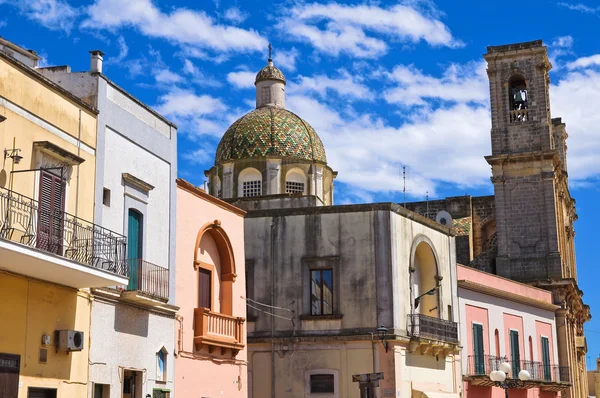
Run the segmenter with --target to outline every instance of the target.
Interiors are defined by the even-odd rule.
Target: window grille
[[[286,181],[286,193],[292,193],[290,194],[300,193],[304,193],[304,183],[295,182],[291,181]]]
[[[242,191],[243,193],[243,197],[251,197],[260,196],[261,194],[261,181],[256,180],[258,181],[247,181],[243,182],[243,187]]]

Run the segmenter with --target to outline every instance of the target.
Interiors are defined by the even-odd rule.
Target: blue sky
[[[254,107],[253,77],[266,62],[268,42],[273,43],[275,64],[287,75],[287,107],[311,122],[324,141],[330,166],[339,171],[336,187],[336,203],[402,201],[401,167],[406,165],[409,200],[468,194],[477,195],[491,194],[490,169],[482,156],[490,154],[488,85],[482,56],[487,46],[541,39],[547,44],[553,65],[551,95],[552,117],[562,117],[568,132],[568,159],[572,194],[577,200],[576,244],[580,287],[585,291],[584,301],[594,309],[599,308],[600,292],[594,288],[600,276],[595,260],[595,228],[600,222],[597,200],[600,177],[600,111],[600,43],[597,39],[600,9],[592,0],[574,3],[545,0],[531,0],[517,3],[474,0],[428,0],[340,2],[188,0],[88,0],[0,0],[0,35],[24,47],[36,50],[43,58],[44,65],[69,65],[76,71],[89,69],[89,50],[100,49],[105,52],[104,72],[115,82],[180,125],[179,146],[179,175],[200,186],[204,181],[203,171],[211,166],[218,139],[233,121]],[[586,325],[591,362],[600,354],[600,314]]]

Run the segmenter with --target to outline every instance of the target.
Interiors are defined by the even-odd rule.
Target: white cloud
[[[66,1],[58,0],[37,0],[33,1],[11,0],[3,0],[0,4],[6,4],[17,7],[20,13],[24,15],[29,19],[34,21],[51,30],[62,30],[66,32],[70,32],[76,19],[80,12],[78,9],[71,6]]]
[[[573,45],[574,40],[572,36],[560,36],[562,37],[557,37],[551,44],[552,47],[568,48],[570,49]]]
[[[92,29],[115,29],[130,26],[137,28],[147,36],[161,38],[175,42],[181,45],[190,45],[219,52],[240,52],[263,51],[267,46],[267,41],[252,29],[248,30],[216,23],[206,12],[184,8],[175,8],[169,13],[164,13],[150,0],[96,0],[87,10],[88,18],[82,23],[82,27]]]
[[[373,36],[378,35],[391,38],[398,41],[414,43],[422,40],[433,46],[442,46],[455,47],[463,44],[454,38],[447,27],[433,15],[410,5],[404,5],[400,4],[387,8],[370,5],[345,5],[332,2],[328,4],[320,4],[316,3],[297,5],[290,10],[290,15],[277,25],[280,30],[295,39],[302,41],[309,42],[320,51],[334,56],[345,53],[364,58],[374,58],[380,56],[388,51],[388,46],[384,40]]]
[[[237,71],[235,72],[231,72],[227,74],[227,81],[235,87],[240,89],[255,88],[254,84],[256,76],[256,72],[246,71]]]
[[[273,59],[276,66],[282,69],[284,69],[294,72],[296,69],[296,62],[299,55],[299,51],[295,48],[293,48],[287,51],[276,51]]]
[[[175,83],[179,83],[184,81],[183,77],[175,73],[174,73],[167,69],[156,70],[154,77],[157,83],[170,84]]]
[[[595,66],[600,65],[600,54],[580,58],[567,64],[567,69],[571,70],[592,67],[590,66]]]
[[[287,92],[291,95],[298,94],[304,94],[315,93],[324,98],[328,92],[335,92],[345,97],[354,99],[373,100],[373,95],[368,87],[358,81],[356,77],[351,75],[345,70],[340,70],[340,77],[333,78],[323,75],[316,75],[311,77],[299,76],[298,83],[289,83],[289,87]]]
[[[224,18],[234,23],[238,24],[246,20],[248,16],[248,14],[244,12],[238,7],[231,7],[225,11]]]
[[[188,117],[202,115],[209,115],[215,112],[225,111],[227,108],[224,103],[219,99],[206,95],[198,95],[191,91],[178,89],[176,89],[159,97],[159,103],[156,107],[157,111],[165,115],[169,116]]]
[[[184,61],[184,65],[183,69],[184,73],[192,75],[197,75],[199,72],[197,68],[195,66],[189,59],[185,59]]]
[[[200,148],[190,152],[185,153],[182,157],[192,165],[199,165],[212,163],[214,158],[214,152],[206,148]]]
[[[452,64],[445,71],[442,77],[435,77],[424,74],[413,66],[398,65],[387,75],[392,82],[396,83],[395,87],[385,90],[384,95],[387,102],[404,105],[425,105],[432,99],[459,103],[474,102],[481,104],[486,104],[489,96],[489,88],[485,62],[473,63],[463,65]]]
[[[590,7],[581,3],[574,4],[570,3],[560,2],[558,4],[559,6],[567,8],[573,11],[577,11],[590,14],[595,14],[599,12],[600,12],[600,7]]]
[[[119,64],[123,62],[127,56],[129,51],[128,45],[127,44],[123,36],[119,36],[117,39],[117,45],[119,49],[119,53],[116,57],[112,57],[109,55],[105,56],[105,63],[110,64]]]

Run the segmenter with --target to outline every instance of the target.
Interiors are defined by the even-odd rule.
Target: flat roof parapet
[[[487,49],[488,54],[495,53],[511,51],[522,50],[526,49],[539,48],[544,46],[542,40],[536,40],[534,41],[524,42],[505,45],[495,46],[488,46]]]

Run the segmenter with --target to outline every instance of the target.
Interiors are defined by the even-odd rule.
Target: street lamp
[[[381,325],[381,326],[377,328],[378,335],[381,342],[385,349],[386,353],[388,352],[388,342],[385,340],[388,330],[385,326]]]
[[[514,378],[508,378],[508,374],[509,374],[511,370],[511,366],[508,362],[504,362],[499,365],[499,370],[495,370],[491,372],[489,376],[490,380],[494,382],[496,386],[503,388],[505,391],[505,397],[508,398],[508,388],[521,388],[525,386],[525,382],[531,378],[530,373],[526,370],[521,370],[518,375],[518,379]]]

